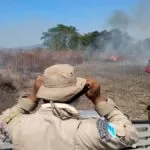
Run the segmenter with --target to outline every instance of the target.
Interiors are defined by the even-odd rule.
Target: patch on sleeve
[[[108,122],[108,121],[104,119],[101,119],[97,120],[97,126],[99,134],[101,139],[103,139],[107,140],[113,137],[114,139],[116,136],[116,131],[114,127],[109,123]]]
[[[109,133],[111,136],[111,137],[115,138],[116,136],[116,130],[114,126],[110,123],[109,122],[107,128]]]

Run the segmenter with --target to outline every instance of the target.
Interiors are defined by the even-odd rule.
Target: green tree
[[[82,48],[85,48],[89,46],[90,47],[94,50],[98,48],[99,46],[98,40],[100,35],[101,34],[97,31],[92,31],[94,32],[90,32],[86,34],[80,36],[80,44]]]
[[[58,24],[57,26],[49,29],[47,30],[49,31],[41,33],[44,35],[40,38],[45,41],[43,43],[43,44],[48,47],[56,50],[69,49],[77,48],[79,36],[79,33],[78,33],[76,28],[72,26],[66,26],[62,24]]]

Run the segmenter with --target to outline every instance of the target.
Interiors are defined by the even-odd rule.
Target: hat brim
[[[37,98],[41,98],[43,99],[56,101],[60,102],[64,102],[69,100],[81,91],[83,90],[81,89],[83,89],[85,85],[87,80],[86,79],[77,77],[76,80],[76,84],[72,86],[63,88],[48,88],[43,85],[39,88],[39,90],[37,94]]]

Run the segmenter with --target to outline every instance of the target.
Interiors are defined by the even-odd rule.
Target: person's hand
[[[39,89],[43,83],[43,79],[44,81],[43,76],[38,76],[35,81],[34,83],[33,92],[35,95],[36,95]]]
[[[35,81],[34,84],[33,88],[33,92],[32,93],[29,97],[33,102],[38,102],[38,98],[36,96],[38,91],[40,87],[43,83],[43,77],[42,76],[38,76]]]
[[[88,99],[89,99],[95,104],[99,103],[100,101],[104,101],[105,100],[101,95],[100,83],[97,83],[99,82],[93,79],[89,78],[87,80],[87,89],[88,89],[86,93],[85,93]]]

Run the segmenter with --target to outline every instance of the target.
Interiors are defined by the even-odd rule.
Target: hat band
[[[52,79],[54,80],[52,80],[46,77],[44,77],[44,86],[48,88],[64,88],[72,86],[75,86],[76,84],[76,78],[73,78],[70,80],[65,81],[67,82],[63,81],[59,81],[59,79],[57,80]]]

